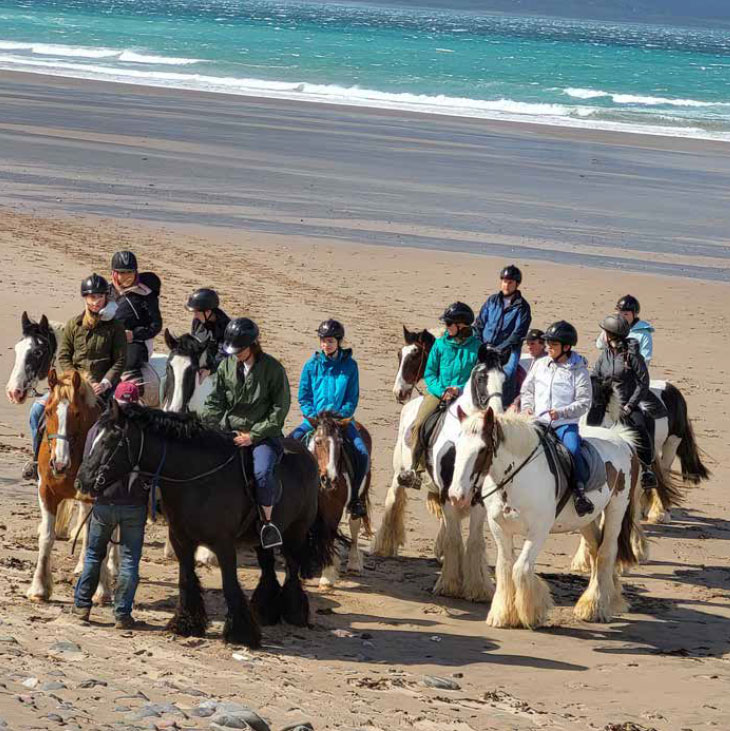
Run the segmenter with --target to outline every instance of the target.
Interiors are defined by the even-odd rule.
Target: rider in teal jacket
[[[313,418],[326,411],[334,413],[345,419],[353,417],[359,401],[359,372],[357,363],[352,356],[352,350],[340,347],[345,333],[343,325],[335,320],[327,320],[320,324],[317,332],[320,338],[321,348],[305,363],[300,380],[298,395],[299,404],[304,418],[303,423],[290,434],[292,438],[305,439],[314,428],[307,418]],[[370,466],[370,456],[354,420],[348,423],[344,436],[353,458],[354,482],[348,508],[353,519],[366,516],[366,507],[360,497]]]

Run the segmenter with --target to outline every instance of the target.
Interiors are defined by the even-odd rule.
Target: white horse
[[[588,587],[574,608],[575,617],[587,621],[609,621],[617,614],[627,610],[616,564],[636,564],[631,535],[642,532],[634,520],[631,504],[638,499],[637,479],[639,466],[635,453],[633,432],[625,427],[586,429],[585,437],[597,449],[606,468],[605,484],[589,493],[595,509],[583,518],[577,515],[570,499],[556,516],[560,500],[537,426],[523,416],[511,414],[496,415],[491,408],[468,416],[462,413],[462,437],[457,441],[454,475],[448,495],[455,506],[469,505],[478,493],[486,506],[490,529],[497,545],[496,590],[486,623],[494,627],[525,627],[533,629],[545,623],[552,605],[549,587],[535,572],[536,561],[549,534],[580,531],[590,548],[591,576]],[[516,562],[513,553],[513,538],[516,534],[526,537]],[[598,520],[603,513],[603,523],[599,529]]]
[[[481,504],[456,507],[444,499],[449,486],[453,464],[454,445],[460,437],[460,426],[457,414],[458,408],[468,413],[489,407],[501,411],[503,386],[505,378],[498,353],[484,346],[480,352],[480,361],[474,368],[461,396],[449,406],[442,429],[435,442],[427,451],[427,461],[431,466],[430,477],[427,481],[429,511],[440,518],[441,523],[434,550],[437,558],[442,559],[442,570],[433,590],[435,594],[459,597],[474,601],[488,601],[493,595],[493,583],[487,562],[484,535],[485,510]],[[395,556],[405,541],[405,521],[406,489],[399,484],[398,478],[401,472],[410,468],[412,457],[412,445],[415,438],[412,429],[422,398],[417,398],[407,403],[402,410],[393,461],[394,474],[385,502],[385,512],[373,544],[373,552],[378,555]],[[461,534],[461,522],[469,517],[469,533],[465,550]]]

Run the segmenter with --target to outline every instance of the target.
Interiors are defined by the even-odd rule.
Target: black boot
[[[590,513],[594,510],[594,506],[590,499],[588,499],[585,493],[585,488],[583,483],[576,483],[574,487],[574,506],[577,514],[580,518]]]
[[[359,496],[357,496],[350,501],[348,508],[352,519],[359,519],[363,518],[367,516],[367,509],[365,504]]]
[[[38,465],[37,460],[28,460],[24,465],[22,469],[21,475],[22,479],[37,482],[39,477],[38,472]]]
[[[275,548],[280,546],[283,544],[283,540],[279,530],[275,524],[270,521],[265,521],[261,528],[260,537],[262,548],[266,550]]]
[[[645,490],[650,490],[656,488],[658,485],[658,481],[656,475],[652,469],[648,466],[642,466],[641,483],[641,487]]]

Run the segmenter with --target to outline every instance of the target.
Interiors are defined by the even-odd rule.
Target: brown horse
[[[321,514],[330,530],[336,532],[350,498],[353,481],[352,469],[345,456],[344,433],[351,419],[342,419],[330,412],[323,412],[317,417],[308,419],[314,428],[310,438],[309,447],[317,462],[320,479],[319,501]],[[366,537],[372,535],[369,514],[363,518],[349,519],[351,541],[348,556],[347,573],[360,574],[363,568],[362,559],[358,546],[358,536],[363,523]],[[339,576],[338,556],[335,561],[323,569],[319,587],[328,588],[335,584]],[[369,470],[359,495],[369,511],[369,492],[371,481],[371,472]],[[372,439],[369,433],[361,424],[356,423],[369,454],[372,454]]]
[[[82,461],[86,435],[100,413],[98,402],[90,383],[80,372],[73,370],[58,376],[53,368],[47,375],[51,393],[45,408],[45,433],[41,443],[38,458],[39,486],[39,501],[41,512],[41,522],[39,528],[39,551],[36,569],[27,596],[32,601],[47,601],[52,593],[51,552],[56,535],[55,526],[59,508],[64,501],[76,499],[74,481]],[[103,600],[110,596],[109,577],[104,566],[97,596]]]
[[[403,325],[405,344],[398,353],[399,366],[394,385],[393,391],[397,401],[402,404],[410,398],[419,381],[423,378],[429,354],[436,339],[436,331],[423,330],[419,331],[410,331]]]

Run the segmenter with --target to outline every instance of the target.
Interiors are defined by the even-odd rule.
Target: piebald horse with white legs
[[[429,476],[427,500],[430,512],[440,518],[441,523],[434,550],[437,558],[442,559],[442,570],[433,590],[435,594],[459,597],[474,601],[489,601],[493,592],[493,585],[487,561],[484,534],[485,511],[481,504],[452,506],[446,498],[453,470],[454,445],[460,437],[460,426],[457,414],[459,408],[468,414],[491,407],[499,412],[502,408],[502,393],[505,378],[499,353],[491,348],[482,345],[477,363],[461,395],[447,409],[442,428],[432,445],[425,450]],[[393,461],[394,476],[385,501],[385,512],[373,544],[373,552],[378,555],[395,556],[405,541],[405,519],[406,489],[399,484],[397,476],[411,465],[413,439],[412,429],[421,401],[419,397],[407,403],[402,410]],[[461,522],[469,517],[469,534],[465,549],[461,534]]]
[[[470,505],[475,499],[484,503],[492,534],[497,546],[496,589],[486,623],[494,627],[523,627],[534,629],[544,624],[553,605],[548,585],[534,572],[538,556],[550,533],[581,532],[590,547],[591,575],[588,587],[574,608],[575,617],[586,621],[606,622],[627,609],[618,572],[618,565],[630,566],[638,563],[633,546],[640,541],[641,527],[634,521],[632,506],[639,498],[637,483],[639,464],[634,449],[634,435],[626,426],[586,428],[583,436],[598,452],[605,467],[605,482],[589,494],[595,510],[582,517],[577,516],[571,499],[565,502],[556,485],[538,426],[519,414],[495,414],[491,408],[471,415],[460,413],[462,435],[456,444],[454,476],[447,495],[455,506]],[[513,540],[515,535],[525,536],[524,544],[515,562]],[[602,513],[602,528],[597,526]]]

